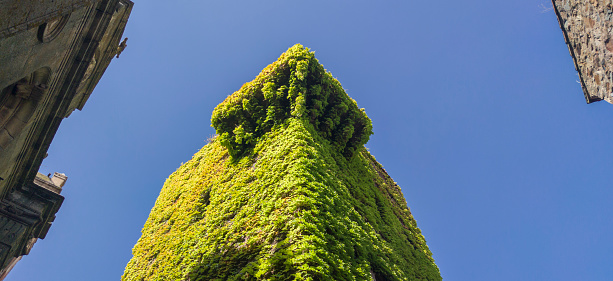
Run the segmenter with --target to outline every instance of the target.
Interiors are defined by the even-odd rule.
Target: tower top
[[[356,148],[366,143],[372,133],[372,124],[364,110],[359,108],[356,102],[346,94],[339,81],[326,71],[315,57],[313,52],[297,43],[280,56],[277,61],[267,66],[253,81],[246,83],[237,91],[229,96],[216,107],[212,115],[212,125],[216,130],[221,142],[230,152],[233,157],[240,157],[256,144],[260,137],[276,126],[283,124],[287,118],[297,118],[311,124],[317,132],[327,139],[344,155],[348,157],[352,156]]]

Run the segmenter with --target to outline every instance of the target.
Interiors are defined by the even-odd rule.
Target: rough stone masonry
[[[553,5],[571,55],[574,61],[575,67],[579,74],[580,81],[587,103],[603,100],[613,104],[613,18],[613,0],[553,0]]]

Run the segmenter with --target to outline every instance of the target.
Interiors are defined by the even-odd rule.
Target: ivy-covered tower
[[[371,120],[345,92],[338,81],[328,73],[309,50],[300,45],[295,45],[248,83],[215,108],[211,119],[218,135],[167,179],[136,244],[122,279],[126,281],[161,280],[441,280],[439,271],[399,188],[364,146],[372,132]]]

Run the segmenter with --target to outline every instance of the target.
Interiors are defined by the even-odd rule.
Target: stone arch
[[[51,20],[39,26],[37,36],[40,42],[46,43],[51,41],[57,37],[61,32],[68,21],[70,17],[70,14]]]
[[[46,67],[36,70],[31,74],[8,86],[0,92],[0,151],[6,149],[9,144],[17,137],[29,122],[46,91],[51,73],[50,68]]]

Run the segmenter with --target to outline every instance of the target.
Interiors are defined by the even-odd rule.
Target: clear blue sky
[[[209,125],[213,108],[296,42],[309,47],[372,119],[375,133],[366,146],[401,187],[445,280],[610,280],[613,275],[613,203],[612,175],[613,163],[613,105],[603,102],[586,105],[578,78],[553,11],[542,8],[551,6],[548,0],[474,1],[171,1],[137,0],[125,34],[129,45],[120,58],[113,61],[82,112],[76,112],[63,122],[40,171],[66,173],[69,178],[62,194],[67,197],[46,239],[40,241],[6,279],[10,281],[118,280],[131,256],[131,250],[167,176],[193,155],[215,131]]]

